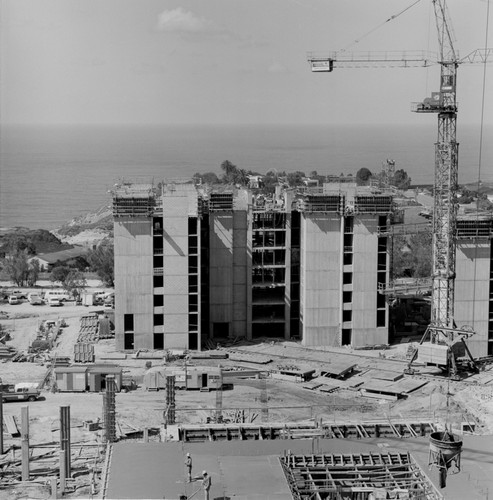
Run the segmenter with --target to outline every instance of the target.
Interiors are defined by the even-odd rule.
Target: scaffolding
[[[409,453],[391,453],[385,454],[373,453],[324,455],[326,454],[300,455],[294,455],[289,452],[279,458],[294,500],[338,500],[342,498],[356,500],[366,500],[372,498],[388,498],[387,494],[404,495],[411,500],[436,500],[444,499]]]
[[[311,192],[303,195],[298,204],[300,211],[309,212],[327,212],[340,214],[344,212],[345,202],[345,196],[339,195],[316,194]]]
[[[385,195],[356,195],[354,198],[354,209],[356,213],[375,213],[388,214],[393,211],[393,197]]]
[[[214,192],[209,194],[209,211],[233,211],[233,192]]]
[[[493,237],[493,217],[481,217],[464,218],[458,218],[456,227],[457,231],[457,239],[473,239],[480,238],[489,239]]]
[[[154,210],[156,206],[156,190],[152,184],[142,184],[122,183],[116,187],[112,192],[113,200],[112,208],[114,217],[150,217],[154,214]]]
[[[106,443],[111,443],[116,442],[116,408],[115,401],[116,383],[114,375],[106,375],[106,389],[103,395],[103,433],[104,437],[103,441]]]

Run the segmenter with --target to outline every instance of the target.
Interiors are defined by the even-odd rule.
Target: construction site
[[[493,490],[493,250],[493,216],[489,213],[462,214],[457,206],[458,162],[456,80],[459,65],[486,61],[492,50],[480,49],[460,60],[453,46],[445,0],[432,0],[440,49],[435,61],[412,56],[366,55],[364,59],[348,52],[307,56],[311,69],[318,74],[345,67],[440,65],[439,90],[412,107],[413,112],[438,115],[431,217],[419,227],[407,225],[405,195],[386,183],[359,185],[353,178],[327,176],[325,182],[291,187],[280,181],[271,196],[250,187],[201,185],[189,179],[140,182],[120,181],[111,191],[114,222],[114,309],[67,302],[60,309],[26,302],[2,304],[0,431],[0,498],[205,499],[339,500],[410,499],[486,499]],[[432,231],[432,275],[426,280],[394,280],[392,254],[394,237],[416,231]],[[392,312],[396,303],[411,296],[414,309],[403,325],[397,325]],[[112,296],[112,289],[96,293]]]

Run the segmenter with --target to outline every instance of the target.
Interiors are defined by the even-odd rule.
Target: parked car
[[[28,301],[33,305],[39,305],[43,304],[43,301],[41,297],[38,293],[34,292],[32,292],[28,294]]]
[[[54,307],[62,306],[62,303],[58,298],[54,297],[49,297],[47,303],[49,306]]]
[[[20,290],[15,290],[11,292],[11,295],[16,296],[19,300],[28,298],[27,297],[27,293]]]
[[[17,296],[15,295],[10,295],[8,299],[9,304],[13,305],[15,304],[19,304],[20,302]]]

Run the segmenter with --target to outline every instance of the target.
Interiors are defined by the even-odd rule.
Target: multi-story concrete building
[[[393,213],[393,196],[374,189],[340,181],[319,187],[302,190],[278,189],[272,198],[233,187],[206,188],[189,182],[165,182],[159,185],[121,184],[113,192],[115,263],[115,320],[117,349],[200,348],[205,341],[239,337],[250,339],[269,337],[301,339],[303,345],[326,346],[383,344],[388,342],[388,307],[384,295],[378,293],[379,285],[389,282],[389,247],[386,230]]]
[[[471,328],[475,333],[466,341],[473,357],[493,355],[493,249],[492,245],[493,227],[493,218],[491,214],[485,215],[471,214],[469,215],[459,215],[457,222],[457,246],[454,315],[457,326],[461,328],[464,324]]]

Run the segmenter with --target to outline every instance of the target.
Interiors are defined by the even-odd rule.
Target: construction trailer
[[[175,385],[176,389],[183,389],[214,390],[222,388],[222,370],[217,367],[195,367],[177,368],[153,367],[147,371],[144,377],[144,385],[147,390],[162,390],[166,389],[166,377],[171,375],[175,376]]]
[[[87,374],[88,366],[69,366],[63,367],[55,368],[54,373],[55,373],[56,385],[60,392],[85,392],[87,389]]]
[[[123,374],[123,369],[115,365],[105,364],[93,364],[89,365],[75,365],[64,367],[55,368],[55,375],[58,390],[62,392],[103,392],[106,388],[106,377],[110,375],[114,376],[117,391],[122,390]]]

